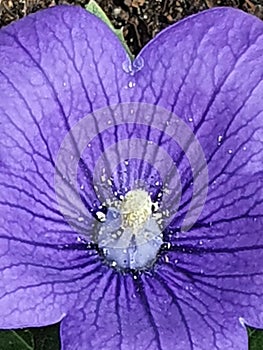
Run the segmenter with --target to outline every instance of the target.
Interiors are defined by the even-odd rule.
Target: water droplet
[[[221,145],[223,138],[223,136],[222,135],[218,135],[217,142],[219,147]]]
[[[122,63],[122,67],[125,72],[129,74],[132,70],[132,61],[131,63],[130,59],[128,59]]]
[[[246,322],[244,318],[243,317],[239,317],[239,321],[243,328],[244,327],[246,329],[247,329],[246,326]]]
[[[144,65],[144,61],[142,57],[138,57],[132,62],[128,57],[127,60],[122,63],[122,67],[124,71],[125,72],[133,76],[134,74],[142,69]]]
[[[216,183],[218,182],[214,181],[213,180],[211,188],[212,186],[213,190],[216,186]]]
[[[233,152],[232,148],[231,150],[230,148],[228,151],[229,154],[232,154]]]
[[[133,62],[133,68],[135,72],[137,72],[141,70],[144,66],[144,59],[140,56],[138,56]]]
[[[135,87],[136,83],[132,81],[129,81],[128,84],[128,88],[132,88]]]

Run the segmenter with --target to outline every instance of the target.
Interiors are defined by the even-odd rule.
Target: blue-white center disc
[[[149,195],[146,191],[137,189],[127,193],[123,201],[114,201],[109,208],[105,219],[99,230],[98,237],[98,245],[103,250],[105,258],[114,266],[126,269],[143,269],[149,267],[155,260],[158,252],[163,242],[162,232],[160,228],[160,217],[153,215],[152,209],[153,204]]]

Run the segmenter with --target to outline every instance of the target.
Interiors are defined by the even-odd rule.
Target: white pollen
[[[152,211],[152,204],[151,199],[147,192],[142,190],[134,190],[128,192],[125,196],[121,206],[121,211],[123,215],[123,220],[124,226],[130,227],[136,230],[144,224],[148,220],[151,215]]]
[[[166,255],[165,255],[164,259],[166,263],[170,263],[168,262],[170,261],[168,256]]]
[[[101,176],[101,180],[103,183],[106,182],[106,175],[104,174],[102,175]]]
[[[157,202],[153,202],[152,204],[153,212],[154,214],[158,209],[159,207]]]
[[[104,213],[99,211],[95,213],[97,214],[96,215],[99,221],[104,222],[106,219],[106,217]]]

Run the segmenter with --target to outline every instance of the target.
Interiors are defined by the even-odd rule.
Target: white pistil
[[[158,211],[158,203],[153,203],[148,192],[140,189],[136,189],[128,192],[120,200],[106,201],[108,208],[108,212],[106,218],[102,212],[98,211],[97,216],[100,221],[104,222],[100,228],[98,234],[98,246],[103,249],[104,255],[106,259],[113,267],[136,269],[143,269],[152,264],[155,260],[159,250],[163,242],[162,229],[163,214]]]

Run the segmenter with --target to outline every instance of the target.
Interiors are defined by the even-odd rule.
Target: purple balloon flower
[[[145,47],[132,64],[116,37],[100,20],[79,8],[62,6],[37,13],[0,30],[0,140],[1,144],[0,199],[0,327],[5,329],[47,325],[61,321],[62,349],[182,350],[231,349],[247,350],[248,344],[245,324],[260,328],[263,324],[263,216],[263,171],[263,98],[263,22],[238,10],[224,8],[207,11],[184,20],[164,31]]]

